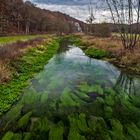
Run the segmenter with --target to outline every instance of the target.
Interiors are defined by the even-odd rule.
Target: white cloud
[[[43,9],[47,9],[53,11],[58,11],[69,15],[73,17],[82,21],[86,21],[86,18],[87,20],[89,16],[88,5],[66,5],[50,4],[44,4],[36,3],[38,7],[42,8]],[[106,19],[107,17],[110,13],[106,11],[99,10],[95,10],[97,11],[93,13],[96,15],[94,15],[96,19],[96,22],[102,22],[108,20]]]

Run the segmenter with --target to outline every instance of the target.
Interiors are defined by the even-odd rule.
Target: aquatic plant
[[[41,96],[40,100],[41,104],[45,104],[47,102],[48,98],[48,93],[46,92],[44,93],[42,93]]]
[[[22,140],[22,133],[15,133],[12,138],[12,140]]]
[[[14,135],[14,133],[10,131],[9,131],[3,136],[2,140],[12,140],[12,139]]]
[[[31,133],[27,132],[23,133],[23,140],[31,140]]]
[[[112,140],[124,140],[125,138],[124,134],[123,127],[119,120],[113,119],[110,120],[110,121],[112,129],[111,130],[110,132],[109,130]]]
[[[111,95],[107,95],[109,96],[105,96],[105,103],[109,106],[113,106],[114,104],[114,100]]]
[[[103,95],[103,88],[102,90],[101,86],[97,85],[91,85],[91,86],[86,83],[83,83],[79,85],[78,88],[80,91],[88,94],[90,93],[94,94],[95,93],[96,94]]]
[[[18,122],[18,127],[22,129],[25,129],[27,126],[29,122],[30,118],[32,114],[32,112],[29,112],[23,116]]]
[[[49,135],[49,140],[57,140],[55,139],[59,140],[63,140],[64,126],[62,122],[57,122],[59,123],[55,125],[50,128]]]
[[[11,109],[6,115],[6,119],[7,119],[11,121],[15,121],[19,118],[21,114],[21,110],[23,106],[22,104],[18,104],[18,106],[15,106],[12,108]]]
[[[79,102],[75,101],[71,98],[71,94],[72,94],[69,88],[65,88],[62,94],[61,95],[60,99],[61,103],[60,106],[78,106],[81,104]]]
[[[45,116],[44,118],[40,118],[39,120],[34,123],[33,130],[32,131],[36,134],[43,134],[48,132],[49,128],[48,124],[48,120]]]
[[[103,139],[107,140],[111,140],[109,134],[108,133],[108,129],[107,125],[105,121],[102,117],[98,117],[90,116],[89,120],[88,121],[88,125],[91,131],[90,132],[90,136],[95,139],[102,140]]]
[[[79,114],[81,115],[76,114],[78,115],[72,115],[68,116],[70,124],[70,128],[68,138],[68,140],[77,140],[75,139],[81,140],[85,140],[85,137],[79,134],[83,133],[83,134],[87,132],[88,131],[88,127],[85,119],[85,114]]]
[[[133,123],[129,124],[126,124],[125,127],[127,136],[126,136],[128,139],[139,140],[140,133],[140,129]]]
[[[109,55],[108,54],[106,51],[93,47],[95,48],[88,48],[85,52],[86,55],[93,58],[100,59],[105,57]]]

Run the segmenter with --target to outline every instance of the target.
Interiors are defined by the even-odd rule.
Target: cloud
[[[32,0],[33,2],[45,4],[51,4],[64,5],[87,5],[89,2],[89,0]]]
[[[47,9],[53,11],[59,11],[59,12],[67,14],[77,19],[82,21],[86,21],[89,17],[90,16],[88,8],[89,4],[89,1],[91,0],[29,0],[33,2],[37,5],[37,6],[43,9]],[[101,6],[104,4],[99,2],[102,2],[99,0],[92,0],[93,9],[93,13],[96,20],[94,21],[97,22],[102,22],[107,20],[108,18],[109,20],[108,15],[110,15],[110,13],[108,11],[104,10],[104,6]]]
[[[88,11],[86,6],[76,6],[72,5],[74,6],[64,5],[49,4],[38,4],[37,6],[41,8],[46,9],[53,11],[57,11],[67,14],[80,20],[84,20],[87,19],[88,15],[89,17]]]

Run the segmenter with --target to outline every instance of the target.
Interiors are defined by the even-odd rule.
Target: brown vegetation
[[[83,35],[82,37],[81,35],[81,39],[83,43],[86,47],[86,48],[93,47],[93,48],[95,47],[99,49],[105,50],[105,51],[109,52],[110,56],[106,59],[109,61],[115,64],[120,67],[125,68],[126,68],[127,71],[129,69],[136,73],[140,73],[140,50],[139,45],[138,43],[136,50],[135,48],[134,53],[132,53],[128,50],[125,50],[122,45],[121,40],[119,37],[114,36],[107,38],[101,38],[93,36],[87,36]]]
[[[6,82],[10,79],[12,74],[11,73],[11,72],[8,67],[8,62],[2,61],[0,58],[0,83]]]
[[[39,38],[33,39],[23,42],[25,41],[18,41],[15,43],[2,46],[0,46],[0,83],[6,82],[10,80],[12,76],[13,70],[13,69],[10,64],[14,61],[26,51],[26,48],[30,47],[33,46],[31,47],[36,47],[43,43],[45,38],[41,38],[41,37]]]

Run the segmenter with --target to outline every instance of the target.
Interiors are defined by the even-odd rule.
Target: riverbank
[[[17,101],[19,97],[22,93],[23,88],[27,86],[29,84],[28,80],[32,78],[36,73],[43,69],[44,66],[49,60],[56,52],[59,47],[59,40],[51,36],[50,38],[49,36],[46,38],[37,38],[23,42],[19,41],[14,44],[13,44],[6,46],[2,46],[1,51],[1,72],[2,72],[8,75],[8,79],[6,76],[3,79],[1,75],[1,79],[0,88],[0,114],[1,116],[4,112],[8,111],[15,101]],[[15,47],[13,48],[11,50],[11,47]],[[2,54],[6,55],[2,56]],[[4,52],[5,52],[7,53],[3,53]]]
[[[140,57],[140,48],[136,47],[133,53],[132,53],[128,51],[122,49],[123,47],[119,38],[112,37],[108,38],[100,38],[92,36],[87,36],[83,35],[79,36],[80,40],[81,40],[82,44],[83,47],[81,47],[89,57],[95,58],[98,59],[103,59],[108,61],[125,71],[129,72],[130,73],[140,75],[140,61],[139,63]]]

